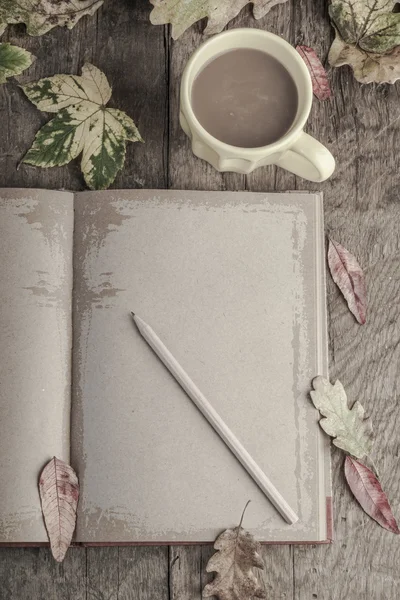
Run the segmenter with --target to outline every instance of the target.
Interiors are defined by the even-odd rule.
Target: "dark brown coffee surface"
[[[237,49],[221,54],[207,64],[195,79],[192,89],[191,99],[194,112],[201,125],[214,137],[228,144],[241,147],[257,147],[267,145],[276,141],[286,133],[294,121],[297,112],[298,98],[296,86],[290,74],[278,60],[264,52],[252,49]]]

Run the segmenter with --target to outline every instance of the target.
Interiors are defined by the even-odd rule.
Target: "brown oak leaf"
[[[206,568],[207,572],[216,572],[216,576],[212,582],[206,585],[203,591],[203,597],[215,596],[221,600],[250,600],[254,598],[265,599],[266,593],[256,576],[254,569],[264,569],[264,563],[260,553],[261,546],[248,531],[242,528],[243,514],[239,526],[233,529],[227,529],[217,538],[214,547],[217,551],[209,560]]]

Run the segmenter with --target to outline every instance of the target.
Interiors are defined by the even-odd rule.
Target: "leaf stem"
[[[251,501],[250,499],[249,499],[246,504],[243,510],[240,521],[240,522],[238,527],[239,531],[242,526],[242,524],[245,512],[247,508],[247,507]]]
[[[378,470],[374,462],[370,456],[368,455],[367,454],[366,458],[368,462],[367,461],[367,466],[373,467],[372,468],[372,469],[379,480],[379,475]]]

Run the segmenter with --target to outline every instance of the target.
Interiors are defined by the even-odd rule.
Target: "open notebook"
[[[319,194],[297,193],[275,194],[142,190],[76,193],[22,189],[0,189],[0,411],[0,543],[39,543],[47,541],[38,494],[38,474],[53,455],[72,464],[79,477],[81,493],[74,541],[81,543],[201,542],[213,540],[223,529],[237,525],[247,499],[252,499],[243,525],[264,542],[319,542],[331,538],[329,444],[318,427],[318,415],[308,396],[313,376],[327,374],[322,198]],[[130,313],[133,309],[154,329],[301,519],[288,526],[147,345],[133,324]]]

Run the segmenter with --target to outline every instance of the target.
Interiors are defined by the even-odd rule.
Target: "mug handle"
[[[329,178],[332,174],[335,168],[335,160],[329,150],[313,137],[304,132],[302,132],[298,139],[294,143],[276,162],[275,164],[303,178],[313,182],[322,182]]]

